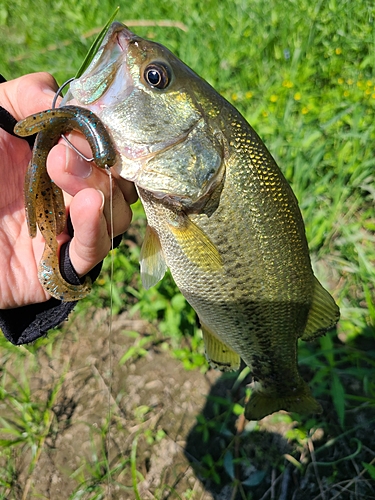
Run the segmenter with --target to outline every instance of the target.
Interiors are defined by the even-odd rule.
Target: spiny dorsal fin
[[[206,356],[211,366],[222,371],[234,371],[239,369],[240,365],[240,356],[215,336],[205,325],[201,323],[201,327],[205,346]]]
[[[301,336],[302,340],[312,340],[324,334],[335,326],[339,319],[340,315],[339,309],[331,295],[323,287],[318,280],[314,276],[315,282],[313,300],[308,316],[307,323],[304,332]]]
[[[221,269],[223,265],[222,259],[217,249],[206,234],[192,221],[187,216],[183,216],[177,225],[172,223],[168,224],[170,230],[176,239],[180,247],[191,262],[195,264],[204,271],[207,272],[217,271]]]
[[[162,279],[167,269],[167,267],[159,239],[155,231],[149,226],[147,226],[145,236],[140,255],[140,270],[142,283],[145,289],[148,289],[153,286]]]

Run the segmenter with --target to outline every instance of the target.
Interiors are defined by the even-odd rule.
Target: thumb
[[[70,259],[73,266],[79,276],[83,276],[89,271],[106,256],[110,249],[111,244],[108,232],[106,219],[103,214],[104,201],[104,197],[103,193],[93,188],[87,188],[78,192],[71,201],[70,210],[71,219],[74,229],[74,236],[70,245]]]
[[[25,118],[25,117],[43,110],[51,108],[53,99],[58,88],[56,81],[49,73],[42,72],[25,75],[21,77],[1,84],[0,87],[0,105],[8,111],[18,120]]]

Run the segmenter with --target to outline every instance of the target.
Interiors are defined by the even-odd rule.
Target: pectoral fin
[[[214,335],[205,325],[201,323],[201,327],[205,346],[206,356],[211,366],[222,371],[234,371],[239,369],[240,363],[240,356],[231,349]]]
[[[309,312],[306,326],[304,332],[301,336],[302,340],[312,340],[322,335],[334,327],[339,319],[340,315],[339,309],[331,295],[327,292],[315,277],[315,283],[313,301]]]
[[[140,270],[142,283],[145,289],[148,289],[153,286],[162,279],[167,269],[167,267],[159,239],[155,231],[149,226],[147,226],[145,236],[140,255]]]
[[[222,259],[217,249],[206,234],[192,221],[186,216],[179,218],[178,224],[172,223],[168,224],[170,230],[176,239],[178,244],[190,261],[195,264],[205,272],[216,271],[220,270],[223,266]]]

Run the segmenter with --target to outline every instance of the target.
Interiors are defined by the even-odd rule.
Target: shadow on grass
[[[330,499],[365,500],[375,499],[375,477],[370,474],[375,463],[375,408],[360,398],[364,396],[357,382],[357,378],[348,372],[343,378],[346,393],[357,392],[355,397],[346,399],[345,428],[340,427],[331,394],[322,394],[319,398],[325,411],[317,418],[303,418],[298,415],[281,412],[269,416],[258,422],[247,422],[240,412],[240,405],[243,405],[244,389],[232,390],[238,374],[223,374],[212,387],[205,404],[187,438],[185,450],[185,455],[205,489],[216,500],[324,500]],[[308,369],[302,365],[303,376],[308,379]],[[366,365],[364,353],[362,367]]]
[[[238,415],[240,408],[239,402],[243,403],[243,399],[245,395],[244,384],[233,392],[233,387],[238,376],[237,372],[222,375],[212,387],[203,410],[197,418],[197,423],[191,430],[188,436],[185,449],[185,454],[197,476],[213,498],[223,500],[228,499],[235,500],[245,498],[261,498],[269,488],[270,482],[283,461],[283,455],[292,452],[291,446],[282,434],[290,425],[287,417],[284,422],[284,416],[276,418],[277,422],[270,418],[264,419],[263,425],[256,422],[246,422],[242,414]],[[268,430],[264,427],[267,420]],[[255,496],[250,497],[250,493]]]

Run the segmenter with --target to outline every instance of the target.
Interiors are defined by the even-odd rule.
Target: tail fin
[[[291,395],[275,397],[272,396],[260,391],[254,391],[251,396],[249,401],[246,405],[245,412],[245,417],[249,420],[259,420],[268,415],[280,410],[291,411],[304,414],[317,413],[322,413],[322,406],[313,398],[307,385],[304,383],[300,390]]]

